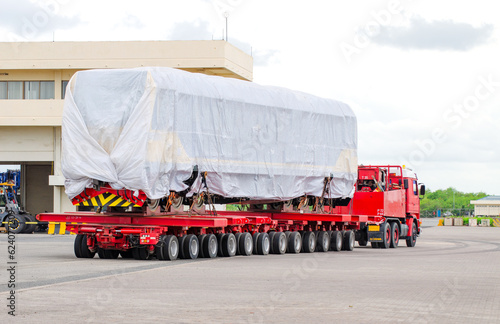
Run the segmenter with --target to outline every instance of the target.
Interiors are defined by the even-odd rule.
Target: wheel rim
[[[270,242],[268,237],[265,237],[263,243],[263,250],[265,251],[269,251],[270,246]]]
[[[388,229],[386,231],[386,241],[389,242],[390,242],[391,237],[391,233],[390,228],[389,226]]]
[[[193,255],[197,255],[198,253],[198,242],[197,244],[196,240],[192,239],[190,243],[191,251]]]
[[[250,253],[251,249],[252,249],[253,241],[250,235],[245,235],[245,248],[247,253]]]
[[[337,248],[341,246],[342,242],[342,237],[339,235],[337,235]]]
[[[282,252],[286,250],[286,235],[282,234],[280,237],[280,243],[279,241],[280,248],[280,252]]]
[[[19,228],[20,224],[19,220],[16,218],[15,218],[10,222],[9,227],[11,230],[15,230]]]
[[[170,244],[170,251],[172,256],[176,256],[178,253],[178,249],[179,249],[177,240],[172,239],[171,243]]]
[[[295,251],[296,251],[300,250],[301,246],[301,239],[298,234],[297,236],[296,234],[295,239],[294,245],[295,247]]]
[[[234,254],[236,250],[236,241],[234,235],[230,235],[230,236],[228,240],[228,251],[231,253],[229,254]]]
[[[328,247],[328,243],[329,239],[327,235],[324,235],[323,238],[323,250],[325,251],[329,250],[326,248]]]
[[[315,241],[313,235],[310,235],[309,238],[309,245],[310,251],[314,251],[315,247]]]
[[[209,248],[211,255],[215,255],[217,252],[217,244],[214,236],[213,235],[209,241]]]

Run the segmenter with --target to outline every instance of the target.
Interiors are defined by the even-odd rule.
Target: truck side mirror
[[[420,195],[423,196],[425,195],[425,185],[422,184],[420,188]]]
[[[404,180],[404,187],[406,190],[409,186],[408,183],[408,179],[404,179],[403,182]]]

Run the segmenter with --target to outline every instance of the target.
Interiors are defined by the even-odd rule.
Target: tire
[[[74,252],[76,257],[78,258],[82,258],[81,249],[83,237],[85,235],[81,234],[77,234],[79,235],[76,235],[74,245]]]
[[[234,234],[236,239],[236,247],[237,245],[236,255],[241,255],[240,250],[239,252],[240,247],[239,249],[239,243],[242,236],[242,233],[240,232],[238,232]]]
[[[318,238],[320,231],[314,231],[316,241],[315,246],[315,252],[318,252],[319,251],[318,242]]]
[[[164,239],[163,252],[163,256],[164,260],[167,260],[172,261],[177,259],[180,251],[180,248],[178,240],[176,236],[174,235],[167,235]]]
[[[84,258],[94,258],[96,252],[94,252],[90,251],[88,247],[87,240],[88,239],[87,235],[83,235],[81,242],[81,251],[80,249],[81,257]]]
[[[185,239],[187,235],[183,235],[182,237],[177,237],[178,239],[179,251],[178,258],[181,259],[185,259],[184,254],[183,246],[184,242]]]
[[[260,255],[268,255],[270,250],[270,245],[269,235],[266,233],[260,233],[259,237],[258,235],[257,246],[257,253]]]
[[[222,246],[221,248],[225,257],[232,257],[236,255],[237,245],[236,239],[234,234],[232,233],[227,233],[222,239]]]
[[[304,233],[302,245],[302,252],[309,253],[311,253],[315,251],[316,245],[316,238],[314,232],[308,231]]]
[[[386,249],[390,247],[391,235],[391,229],[390,224],[386,222],[382,224],[382,231],[381,229],[382,235],[382,242],[380,242],[380,247]]]
[[[217,233],[218,250],[217,256],[222,257],[224,257],[223,250],[222,245],[223,247],[223,243],[222,241],[224,237],[225,236],[228,234],[224,233],[219,233],[218,235]]]
[[[285,232],[287,243],[289,241],[289,237],[292,232],[290,231],[285,231],[284,234]]]
[[[250,233],[246,232],[241,234],[239,242],[239,253],[240,255],[249,256],[251,255],[254,249],[254,246],[252,237]]]
[[[355,239],[355,235],[353,231],[352,230],[348,230],[344,232],[344,234],[342,246],[342,250],[347,251],[353,251],[354,247]]]
[[[330,240],[330,250],[333,251],[337,252],[342,250],[342,245],[343,241],[342,232],[340,231],[333,231]]]
[[[397,222],[392,222],[390,226],[391,228],[391,233],[390,248],[397,248],[399,241],[400,234],[399,225]]]
[[[329,251],[330,245],[330,238],[327,232],[325,231],[321,231],[318,233],[317,246],[316,250],[320,252],[325,252]]]
[[[98,251],[97,251],[99,258],[104,259],[117,259],[119,254],[119,252],[118,250],[114,250],[98,248]],[[82,256],[83,258],[83,253]]]
[[[205,258],[213,258],[217,257],[219,248],[217,238],[214,234],[208,234],[204,239],[202,248],[203,250],[203,254]]]
[[[9,221],[8,228],[9,226],[9,232],[15,234],[23,233],[27,225],[26,222],[26,218],[22,215],[18,214],[14,214],[11,218],[7,217],[5,221]]]
[[[202,234],[198,236],[199,246],[199,253],[198,257],[200,258],[204,258],[204,252],[202,246],[203,248],[203,242],[204,240],[207,236],[207,234]]]
[[[183,255],[185,259],[195,259],[198,257],[199,253],[199,242],[195,234],[188,234],[184,240],[183,242],[183,246],[181,247],[183,250]]]
[[[133,258],[132,251],[131,249],[124,251],[120,251],[119,253],[121,257],[121,258],[125,259],[129,259]]]
[[[253,254],[257,255],[258,253],[257,244],[258,246],[258,239],[261,234],[260,232],[257,232],[252,235],[253,243]]]
[[[273,234],[273,239],[271,240],[272,244],[272,253],[277,254],[285,254],[287,250],[287,243],[286,234],[282,232],[277,232]]]
[[[269,253],[272,254],[274,254],[274,246],[273,241],[274,243],[273,239],[275,235],[278,232],[274,231],[270,231],[267,233],[269,236],[270,245],[270,249]]]
[[[166,236],[164,235],[160,235],[159,239],[156,245],[155,246],[155,255],[158,260],[165,260],[164,258],[164,254],[163,247],[165,243],[164,240]]]
[[[299,232],[291,232],[291,233],[288,239],[287,250],[288,253],[300,253],[300,252],[302,248],[302,238]]]
[[[365,228],[359,231],[359,233],[360,237],[358,241],[359,246],[363,247],[367,246],[368,242],[368,238],[367,229]]]
[[[407,247],[413,247],[416,245],[417,235],[417,230],[416,219],[414,219],[412,226],[412,235],[406,239],[406,243]]]
[[[24,231],[21,233],[33,233],[35,230],[37,226],[36,224],[24,224],[26,225]],[[26,222],[36,222],[36,221],[35,217],[29,214],[23,214],[23,215],[26,220]]]
[[[150,257],[150,255],[145,246],[140,246],[142,247],[136,247],[132,249],[132,255],[135,260],[148,260]],[[100,258],[101,256],[101,251],[103,251],[105,252],[110,250],[105,250],[99,249],[98,253]],[[104,258],[107,258],[106,255],[107,254],[104,254]]]
[[[380,243],[378,242],[372,242],[370,243],[372,248],[380,248]]]

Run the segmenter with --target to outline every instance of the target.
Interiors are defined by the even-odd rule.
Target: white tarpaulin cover
[[[143,190],[150,199],[158,199],[173,191],[181,192],[189,187],[183,182],[190,177],[196,165],[201,172],[207,172],[207,184],[211,193],[227,197],[246,197],[254,199],[289,199],[305,195],[322,196],[325,177],[332,176],[328,196],[332,198],[352,197],[357,173],[357,127],[356,118],[349,106],[343,103],[277,87],[263,86],[250,82],[187,72],[169,68],[141,68],[114,70],[96,70],[77,72],[67,87],[64,107],[62,133],[63,148],[62,167],[67,195],[72,198],[91,185],[93,179],[107,182],[115,189]],[[199,176],[190,193],[198,192],[202,184]]]

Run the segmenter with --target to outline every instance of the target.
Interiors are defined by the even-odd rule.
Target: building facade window
[[[54,81],[0,81],[0,99],[55,99],[55,90]]]
[[[62,83],[61,94],[61,98],[64,99],[65,99],[65,95],[67,84],[68,86],[69,81],[63,80]]]

